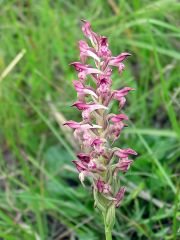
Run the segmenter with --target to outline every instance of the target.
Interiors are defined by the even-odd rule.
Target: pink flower
[[[130,155],[137,155],[137,152],[132,149],[128,148],[126,149],[117,149],[119,150],[115,151],[115,155],[119,157],[120,158],[126,158]]]
[[[116,198],[115,202],[115,206],[118,207],[119,207],[120,204],[124,196],[125,191],[126,191],[125,187],[121,187],[115,197]]]
[[[84,99],[85,95],[90,95],[96,98],[98,98],[98,97],[93,88],[91,87],[87,87],[86,85],[86,87],[79,81],[75,80],[74,79],[73,84],[78,94],[80,99]]]
[[[136,90],[134,88],[126,87],[124,88],[119,90],[115,90],[113,91],[111,96],[110,99],[113,98],[119,101],[119,107],[121,110],[124,106],[126,102],[126,100],[124,96],[126,96],[129,92],[130,91]]]
[[[116,99],[120,101],[123,99],[121,98],[125,96],[130,92],[128,91],[136,90],[134,88],[126,87],[125,88],[118,90],[113,91],[112,95],[114,99]]]
[[[103,83],[102,85],[101,83],[97,90],[98,94],[103,97],[104,97],[108,94],[109,90],[109,86],[107,84]]]
[[[79,79],[83,80],[85,79],[87,75],[92,74],[98,74],[103,73],[98,69],[90,67],[92,66],[81,64],[83,63],[78,62],[74,62],[70,64],[73,65],[78,73],[78,75]]]
[[[119,74],[121,75],[125,68],[125,65],[123,63],[119,63],[118,68]]]
[[[90,169],[95,169],[93,170],[97,169],[96,167],[96,163],[92,161],[87,162],[80,160],[74,160],[72,161],[76,166],[77,170],[80,172],[85,171],[90,172]]]
[[[109,95],[110,91],[110,86],[111,88],[112,81],[109,76],[105,75],[101,75],[98,80],[97,84],[98,88],[97,87],[97,92],[100,96],[107,97],[105,96]]]
[[[89,109],[89,105],[83,102],[79,101],[75,102],[72,106],[76,106],[75,107],[80,110],[84,110]]]
[[[99,178],[96,183],[96,186],[98,190],[100,193],[109,194],[111,190],[110,185],[106,183]]]
[[[105,68],[105,72],[104,76],[109,77],[112,75],[112,69],[108,67]],[[102,74],[101,76],[103,76]],[[100,76],[100,78],[101,78],[101,77]],[[111,81],[112,83],[112,80]]]
[[[118,123],[122,121],[123,120],[128,120],[128,117],[124,114],[117,114],[119,115],[115,115],[111,117],[110,116],[110,120],[115,123]]]
[[[105,84],[109,86],[110,87],[112,83],[112,81],[108,75],[100,75],[98,81],[97,85],[99,86],[103,84]]]
[[[100,177],[96,183],[96,186],[99,192],[103,192],[104,185],[104,181],[100,180]]]
[[[88,148],[89,146],[90,148],[93,137],[92,134],[90,131],[86,130],[85,132],[84,130],[83,137],[83,142],[84,146]]]
[[[124,61],[128,56],[132,56],[131,55],[130,53],[123,52],[125,53],[122,53],[116,57],[111,57],[109,61],[109,65],[115,66],[118,67],[119,71],[120,75],[121,74],[125,67],[123,63],[121,62]]]
[[[68,127],[76,129],[76,128],[80,128],[81,124],[77,122],[73,121],[69,120],[71,121],[68,121],[62,125],[67,125]]]
[[[109,61],[109,65],[116,66],[120,65],[118,64],[125,60],[128,56],[132,56],[130,55],[132,54],[125,52],[123,53],[122,53],[119,55],[115,57],[111,57]]]
[[[88,104],[78,101],[76,102],[71,106],[74,106],[78,108],[80,110],[88,110],[88,114],[89,113],[96,110],[101,109],[106,109],[108,108],[104,106],[99,104]]]
[[[112,125],[110,125],[109,130],[109,138],[113,140],[113,142],[117,140],[119,137],[121,133],[121,132],[125,126],[123,122],[118,122],[120,123],[116,123]]]
[[[79,43],[80,54],[80,58],[83,64],[84,63],[85,63],[87,57],[91,57],[97,61],[100,62],[100,58],[97,56],[96,51],[92,48],[90,48],[86,42],[82,40],[80,40]]]
[[[103,128],[101,126],[97,125],[83,124],[70,120],[71,121],[68,121],[62,125],[66,125],[71,128],[76,129],[88,129],[99,128]]]
[[[87,107],[89,108],[87,108],[83,111],[82,116],[84,120],[89,120],[90,113],[91,113],[96,110],[101,109],[107,110],[108,108],[106,106],[98,104],[91,104]]]
[[[79,174],[79,178],[82,184],[83,184],[84,180],[85,177],[88,176],[92,176],[92,174],[89,170],[87,166],[85,166],[82,162],[78,160],[73,160],[75,161],[71,161],[75,164],[77,171],[78,169]]]
[[[87,169],[81,161],[77,160],[73,160],[72,162],[76,165],[76,167],[79,172],[86,171]]]
[[[99,42],[99,46],[98,55],[103,58],[106,58],[111,56],[111,52],[108,47],[108,41],[106,37],[102,36],[101,38],[100,36]]]
[[[126,102],[126,98],[125,97],[121,97],[119,100],[119,109],[121,110],[124,106]]]
[[[98,138],[94,139],[91,143],[91,145],[94,149],[93,155],[95,152],[95,154],[102,155],[104,152],[104,146],[103,145],[104,141],[102,139]]]
[[[124,160],[119,160],[118,164],[116,166],[114,173],[115,177],[117,175],[117,171],[119,170],[123,172],[123,173],[127,172],[127,171],[130,167],[133,161],[133,160],[126,159],[128,160],[126,160],[122,159]]]
[[[86,37],[90,39],[93,45],[97,45],[99,40],[99,36],[95,33],[92,31],[91,26],[91,25],[88,21],[82,20],[84,23],[84,25],[82,27],[82,31]]]

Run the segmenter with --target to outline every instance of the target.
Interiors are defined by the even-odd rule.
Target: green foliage
[[[180,55],[179,51],[180,25],[179,17],[180,13],[180,2],[173,0],[159,0],[155,1],[141,0],[104,1],[100,0],[84,1],[64,1],[36,0],[22,1],[18,0],[6,1],[0,1],[1,17],[0,29],[1,33],[0,50],[0,142],[1,146],[0,157],[0,238],[8,240],[67,239],[94,240],[104,239],[103,220],[97,210],[93,206],[93,195],[87,179],[86,189],[80,185],[77,174],[70,160],[75,160],[76,144],[71,134],[62,128],[63,119],[57,121],[55,112],[68,119],[79,120],[79,113],[68,106],[76,99],[76,94],[71,84],[71,80],[76,79],[76,74],[68,64],[77,59],[78,54],[77,41],[83,38],[80,27],[80,19],[86,19],[92,22],[94,30],[109,37],[110,45],[114,56],[123,51],[130,51],[133,56],[126,61],[126,70],[121,78],[116,71],[113,80],[113,88],[119,88],[125,86],[133,87],[138,90],[128,95],[128,104],[124,110],[131,120],[129,126],[122,134],[117,146],[124,147],[130,146],[139,153],[129,173],[122,177],[122,183],[128,188],[125,198],[116,214],[116,223],[113,233],[114,239],[125,239],[174,240],[180,238],[180,220],[179,181],[180,165],[179,161],[180,153],[180,104],[179,65]],[[2,78],[4,71],[21,50],[26,49],[26,53],[7,76]],[[117,102],[111,107],[115,113],[118,109]]]

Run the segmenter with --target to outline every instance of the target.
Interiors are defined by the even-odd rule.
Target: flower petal
[[[128,56],[132,56],[130,55],[132,54],[125,52],[123,53],[122,53],[119,55],[115,57],[111,57],[111,59],[109,61],[109,65],[116,66],[120,65],[118,64],[125,60]]]
[[[83,102],[79,101],[75,102],[72,106],[76,106],[75,107],[80,110],[85,110],[90,108],[91,107],[87,104]]]
[[[70,120],[66,122],[62,125],[66,125],[71,128],[75,129],[80,127],[80,123]]]

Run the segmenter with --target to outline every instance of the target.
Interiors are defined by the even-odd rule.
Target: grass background
[[[78,112],[69,107],[76,98],[76,94],[70,82],[78,76],[68,64],[78,59],[78,52],[77,41],[83,38],[80,19],[86,19],[91,21],[94,30],[101,34],[109,37],[110,47],[115,56],[123,51],[129,51],[134,55],[126,61],[126,70],[121,78],[115,70],[113,81],[113,89],[125,86],[135,87],[137,91],[128,95],[128,103],[124,111],[131,119],[129,126],[123,133],[117,145],[123,147],[133,147],[139,154],[131,169],[122,179],[122,183],[127,186],[128,192],[117,214],[116,226],[113,233],[114,239],[138,240],[151,239],[173,240],[180,239],[180,209],[179,194],[180,156],[180,68],[179,64],[180,60],[180,2],[173,0],[158,0],[154,1],[144,0],[110,0],[106,1],[100,0],[85,1],[81,0],[71,1],[0,0],[0,147],[0,239],[7,240],[52,240],[68,239],[93,240],[104,239],[102,220],[98,213],[93,207],[92,195],[90,189],[85,189],[80,185],[77,174],[71,162],[78,147],[72,137],[71,132],[61,127],[65,119],[79,120],[80,116]],[[15,62],[24,48],[26,53],[10,72],[8,67],[15,58]],[[116,112],[118,107],[115,102],[112,110]]]

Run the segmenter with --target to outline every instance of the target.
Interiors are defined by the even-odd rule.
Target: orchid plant
[[[129,148],[124,149],[113,147],[114,142],[118,139],[123,129],[127,124],[123,122],[128,120],[128,117],[122,113],[119,114],[109,113],[110,103],[114,100],[119,101],[119,111],[124,107],[126,100],[126,95],[131,91],[136,89],[127,87],[117,90],[111,90],[112,82],[111,78],[112,72],[112,67],[118,67],[119,74],[121,75],[125,68],[123,61],[132,54],[124,52],[114,58],[108,46],[108,42],[107,38],[92,31],[90,23],[83,20],[82,30],[85,36],[89,39],[91,46],[85,41],[79,41],[80,57],[81,62],[73,62],[72,65],[78,73],[78,80],[74,80],[73,84],[76,91],[78,100],[72,105],[82,112],[82,122],[68,121],[64,124],[68,126],[74,130],[74,136],[80,144],[82,150],[77,155],[77,159],[73,161],[79,173],[79,179],[84,186],[84,180],[86,176],[91,178],[95,206],[101,212],[104,220],[106,240],[112,240],[112,231],[115,221],[115,208],[119,207],[125,192],[125,187],[120,185],[120,179],[118,175],[119,172],[126,173],[133,161],[129,159],[129,155],[138,155],[135,151]],[[87,85],[88,77],[92,78],[92,85]],[[93,65],[87,64],[87,60],[93,61]]]

